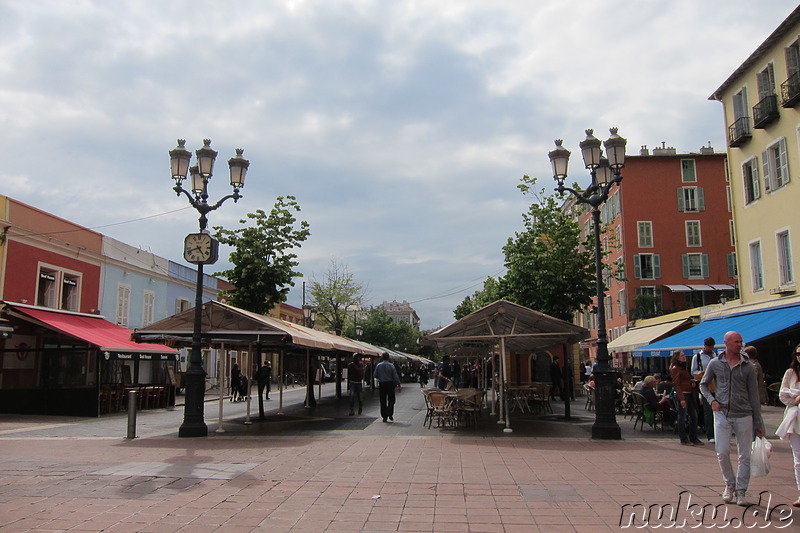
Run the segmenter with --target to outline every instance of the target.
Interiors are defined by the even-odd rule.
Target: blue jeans
[[[354,408],[356,397],[358,401],[359,410],[361,410],[363,404],[362,401],[362,382],[350,382],[348,383],[350,391],[350,412],[354,411]]]
[[[714,418],[713,411],[710,405],[704,397],[702,400],[702,404],[704,416],[704,423],[706,435],[708,440],[713,439],[715,435],[714,428]]]
[[[678,419],[677,423],[678,427],[678,431],[681,442],[698,440],[697,437],[697,411],[694,399],[692,393],[686,393],[684,397],[686,401],[686,408],[681,407],[678,401]],[[687,410],[689,417],[689,432],[687,438],[686,427],[686,420]]]
[[[737,490],[748,490],[750,476],[750,463],[751,447],[753,439],[753,416],[730,418],[720,411],[714,412],[715,448],[725,484],[733,487]],[[738,475],[734,475],[730,457],[731,439],[733,433],[736,439],[738,460]]]

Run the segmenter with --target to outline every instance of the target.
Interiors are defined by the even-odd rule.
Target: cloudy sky
[[[600,0],[284,0],[237,1],[177,0],[0,0],[0,193],[180,263],[184,235],[196,230],[197,213],[172,192],[167,152],[183,137],[192,151],[207,137],[220,153],[217,174],[210,185],[212,200],[230,193],[224,162],[241,146],[251,163],[243,200],[228,203],[210,215],[211,224],[232,227],[249,211],[271,208],[277,195],[295,195],[313,234],[298,253],[306,280],[323,279],[333,257],[368,288],[367,305],[393,299],[410,301],[427,329],[450,323],[453,309],[488,277],[504,273],[502,246],[520,228],[527,201],[515,187],[527,173],[552,190],[548,153],[558,137],[575,153],[587,127],[603,140],[612,125],[628,140],[628,154],[665,143],[681,152],[695,151],[709,142],[719,151],[725,148],[721,105],[707,98],[797,5],[788,0]],[[300,281],[287,303],[301,305]],[[573,163],[571,179],[587,180]]]

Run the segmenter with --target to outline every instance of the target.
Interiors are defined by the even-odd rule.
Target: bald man
[[[724,335],[725,351],[710,361],[700,384],[701,393],[712,409],[714,418],[715,448],[725,484],[722,499],[729,504],[735,499],[739,506],[748,506],[746,496],[750,475],[750,452],[754,434],[761,436],[765,434],[759,397],[756,369],[742,349],[743,345],[743,338],[738,332],[730,331]],[[736,438],[738,458],[738,475],[734,473],[730,458],[730,447],[732,434]],[[710,386],[711,380],[716,380],[716,390],[712,393]]]

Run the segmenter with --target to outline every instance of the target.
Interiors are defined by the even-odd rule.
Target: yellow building
[[[779,26],[729,77],[708,99],[722,102],[727,135],[730,184],[729,199],[733,214],[733,232],[736,248],[741,304],[761,306],[798,302],[797,282],[800,275],[800,7],[797,7]]]

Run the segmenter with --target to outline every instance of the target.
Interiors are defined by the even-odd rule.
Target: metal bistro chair
[[[428,420],[428,429],[432,426],[433,419],[436,418],[437,422],[437,427],[447,427],[449,424],[452,428],[456,426],[456,421],[453,397],[439,390],[433,390],[429,392],[428,397],[433,408],[433,414]]]
[[[584,390],[586,394],[587,398],[585,406],[585,409],[589,411],[593,411],[595,402],[595,390],[593,386],[592,388],[589,384],[584,385]]]
[[[640,423],[640,431],[642,431],[644,423],[647,423],[656,430],[659,422],[660,422],[662,431],[664,431],[664,426],[663,413],[659,410],[652,410],[648,404],[644,396],[640,393],[636,391],[632,391],[632,396],[636,406],[636,417],[634,421],[634,430],[636,429],[636,425]]]
[[[781,405],[779,394],[780,394],[781,382],[776,382],[767,386],[767,390],[768,400],[769,405],[777,406]]]

